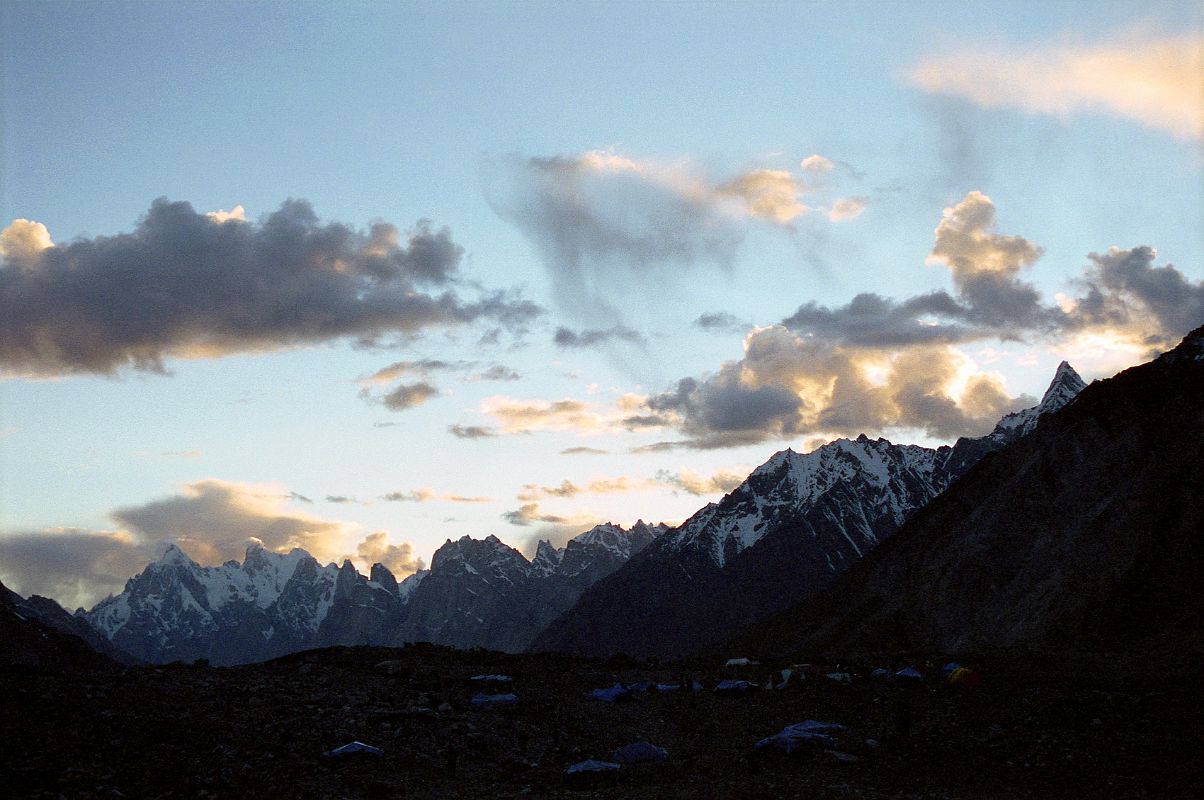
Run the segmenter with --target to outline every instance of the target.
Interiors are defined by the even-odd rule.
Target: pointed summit
[[[174,542],[169,544],[157,564],[167,566],[196,566],[196,563]]]
[[[1050,384],[1037,408],[1039,414],[1049,413],[1063,407],[1086,387],[1086,383],[1072,366],[1065,360],[1060,363]]]

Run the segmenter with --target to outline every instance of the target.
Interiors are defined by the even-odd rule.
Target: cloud
[[[710,312],[701,314],[693,323],[694,326],[708,332],[736,333],[745,331],[751,326],[728,312]]]
[[[837,199],[825,213],[830,221],[842,221],[856,218],[863,212],[867,204],[867,199],[859,197]]]
[[[805,189],[790,172],[784,170],[756,169],[738,176],[733,180],[718,187],[716,191],[721,196],[737,198],[742,201],[749,215],[785,225],[812,209],[800,202],[799,198]]]
[[[606,450],[585,446],[575,446],[564,449],[560,451],[560,455],[606,455],[610,453]]]
[[[819,154],[814,154],[801,160],[800,165],[805,173],[813,177],[817,177],[830,172],[834,169],[835,165],[833,161]]]
[[[404,360],[395,362],[380,369],[358,382],[364,385],[369,386],[388,384],[404,376],[413,375],[425,376],[432,372],[470,366],[472,362],[451,362],[435,359],[423,359],[419,360]]]
[[[160,554],[151,551],[128,532],[68,528],[36,531],[7,532],[0,535],[0,581],[23,597],[35,594],[54,598],[67,608],[90,607],[108,594],[120,592],[127,579]]]
[[[1089,254],[1089,266],[1069,284],[1077,293],[1059,293],[1051,305],[1020,274],[1042,256],[1042,248],[1023,237],[997,233],[995,207],[988,196],[974,190],[957,204],[945,210],[934,234],[934,245],[927,262],[949,268],[955,293],[940,290],[895,301],[872,293],[857,294],[845,307],[829,308],[810,301],[781,323],[795,333],[855,348],[899,348],[917,345],[953,344],[985,339],[1061,341],[1072,337],[1103,336],[1129,343],[1148,356],[1172,344],[1204,320],[1204,282],[1192,282],[1171,265],[1155,267],[1156,250],[1146,246]]]
[[[0,261],[14,264],[35,261],[45,250],[55,246],[48,231],[44,224],[24,219],[16,219],[0,233]]]
[[[537,313],[536,306],[494,292],[466,302],[457,292],[462,251],[447,229],[437,230],[421,220],[404,239],[394,226],[381,222],[361,231],[336,222],[321,223],[307,202],[292,199],[258,223],[197,214],[189,203],[158,199],[131,233],[80,239],[49,247],[49,234],[37,224],[18,219],[0,235],[4,257],[0,269],[0,369],[16,374],[55,375],[114,372],[125,366],[161,372],[168,357],[198,358],[274,349],[347,338],[371,342],[390,334],[414,334],[429,328],[459,325],[483,318],[518,327]]]
[[[487,179],[490,204],[501,217],[516,226],[535,247],[552,281],[553,296],[560,310],[581,322],[617,324],[622,320],[621,308],[653,295],[649,290],[670,291],[686,274],[708,267],[729,268],[750,226],[763,225],[786,230],[811,210],[800,198],[810,190],[803,173],[761,168],[749,169],[716,181],[686,159],[670,162],[637,159],[611,152],[597,150],[570,157],[511,159],[492,165]]]
[[[1199,100],[1204,89],[1204,50],[1198,33],[1174,36],[1120,38],[1088,45],[1052,44],[1017,52],[978,44],[949,54],[930,56],[912,68],[907,77],[911,83],[927,91],[965,98],[984,108],[1011,108],[1066,118],[1082,112],[1102,112],[1125,118],[1183,139],[1199,138],[1204,131],[1204,111]]]
[[[181,493],[140,505],[119,508],[110,515],[115,521],[160,552],[164,544],[175,543],[201,564],[218,564],[230,559],[241,559],[249,540],[257,539],[269,550],[284,551],[300,546],[320,560],[335,559],[345,552],[349,540],[355,536],[355,527],[351,524],[290,511],[285,507],[292,494],[277,486],[234,483],[208,478],[185,486]]]
[[[551,431],[571,431],[585,434],[663,427],[669,423],[657,414],[648,414],[644,396],[623,395],[610,407],[600,407],[594,404],[570,398],[552,401],[539,399],[521,400],[499,395],[487,398],[480,403],[481,412],[493,418],[498,427],[484,429],[497,434],[509,435]]]
[[[401,384],[384,395],[380,399],[384,406],[392,411],[401,411],[421,405],[431,398],[439,395],[438,389],[431,384],[423,381],[410,384]]]
[[[512,525],[521,526],[528,526],[536,522],[555,524],[563,524],[568,522],[568,518],[542,512],[540,504],[535,502],[522,505],[519,509],[502,513],[501,517]]]
[[[337,495],[328,495],[324,498],[327,502],[335,504],[353,504],[359,502],[352,497]]]
[[[658,444],[658,451],[681,447],[704,449],[736,446],[819,433],[840,435],[902,427],[922,429],[936,437],[982,434],[1001,414],[1019,407],[1025,399],[1009,397],[996,376],[974,374],[973,362],[955,349],[941,345],[915,345],[893,353],[853,348],[796,333],[780,325],[754,329],[745,339],[744,358],[723,364],[717,372],[699,379],[684,378],[670,391],[647,398],[648,407],[670,419],[687,440]]]
[[[585,330],[577,332],[565,327],[558,327],[554,335],[554,343],[559,347],[576,349],[593,347],[615,341],[621,341],[633,343],[643,343],[644,339],[637,331],[621,325],[615,325],[608,329],[596,330]]]
[[[684,377],[668,390],[645,399],[646,408],[687,438],[642,446],[636,452],[663,452],[679,448],[718,448],[815,435],[852,435],[898,428],[918,429],[940,439],[985,433],[1001,415],[1033,403],[1033,398],[1010,396],[998,374],[982,371],[954,345],[979,340],[1041,340],[1056,346],[1072,341],[1150,355],[1169,346],[1204,321],[1204,281],[1193,283],[1171,265],[1154,266],[1156,251],[1146,246],[1089,254],[1090,265],[1070,284],[1076,291],[1050,304],[1021,275],[1042,256],[1042,248],[1021,236],[998,233],[994,205],[988,196],[974,190],[942,213],[928,262],[949,269],[954,292],[941,290],[896,300],[865,292],[837,309],[807,302],[779,325],[753,329],[745,337],[743,357],[700,377]]]
[[[394,544],[389,541],[388,534],[382,531],[369,534],[357,547],[358,560],[367,565],[378,563],[382,564],[396,577],[400,578],[426,568],[425,562],[420,558],[415,557],[411,543]]]
[[[435,498],[436,494],[431,488],[420,488],[407,492],[401,492],[395,491],[383,495],[381,499],[393,502],[427,502]]]
[[[448,427],[448,431],[454,436],[458,438],[469,439],[479,439],[496,437],[498,433],[496,429],[479,426],[455,424]]]
[[[502,365],[493,365],[484,371],[467,377],[465,381],[516,381],[521,379],[520,373],[509,367]]]
[[[654,480],[641,479],[624,476],[609,478],[600,478],[592,479],[584,485],[578,485],[566,479],[556,486],[547,486],[536,484],[524,484],[523,489],[515,498],[521,501],[533,501],[548,497],[572,498],[582,494],[601,495],[626,494],[657,488],[658,482]]]
[[[735,489],[746,479],[751,470],[743,467],[734,470],[720,470],[708,475],[698,473],[685,469],[675,473],[667,470],[657,471],[655,479],[658,483],[669,486],[694,496],[725,494]]]
[[[1077,283],[1084,293],[1076,298],[1061,298],[1068,319],[1068,328],[1090,334],[1102,333],[1141,346],[1145,356],[1166,349],[1204,321],[1204,280],[1193,283],[1171,265],[1152,266],[1157,254],[1154,248],[1144,246],[1128,249],[1113,247],[1103,254],[1091,253],[1088,257],[1091,263]]]

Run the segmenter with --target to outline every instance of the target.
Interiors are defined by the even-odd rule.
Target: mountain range
[[[364,577],[350,563],[321,565],[301,549],[283,555],[252,545],[241,562],[201,567],[175,546],[131,580],[121,593],[72,616],[51,601],[0,592],[7,607],[119,657],[156,663],[207,658],[213,664],[247,663],[313,647],[341,644],[399,644],[415,641],[517,652],[555,650],[587,655],[682,656],[735,642],[758,653],[917,647],[944,651],[1106,638],[1120,630],[1133,641],[1152,632],[1199,630],[1200,506],[1204,335],[1198,330],[1160,359],[1088,387],[1064,361],[1039,404],[1003,418],[990,434],[934,449],[864,437],[837,440],[803,455],[789,449],[775,454],[726,497],[701,509],[681,525],[600,525],[557,548],[542,541],[531,561],[493,536],[445,542],[427,569],[399,581],[379,563]],[[1159,619],[1156,626],[1126,620],[1126,609],[1138,609],[1137,620]]]
[[[411,641],[521,651],[547,623],[571,606],[588,585],[617,568],[666,529],[637,522],[629,531],[617,525],[598,525],[557,549],[542,541],[532,562],[496,538],[448,540],[434,555],[431,569],[414,573],[400,582],[379,562],[366,578],[350,563],[321,565],[301,548],[282,555],[252,544],[241,563],[232,560],[219,566],[200,566],[178,547],[170,545],[162,557],[129,580],[122,592],[73,617],[60,610],[62,616],[98,633],[104,642],[138,660],[154,663],[205,659],[217,666],[261,661],[304,649],[337,645],[395,645]]]
[[[536,640],[533,648],[596,656],[622,651],[633,656],[672,656],[696,652],[831,586],[837,577],[898,530],[911,515],[934,499],[989,453],[1001,449],[1031,433],[1042,418],[1068,405],[1086,385],[1072,367],[1063,361],[1038,405],[1004,417],[990,434],[937,448],[894,444],[882,438],[839,439],[804,455],[788,449],[774,455],[720,502],[709,504],[582,595],[575,607],[551,624]]]

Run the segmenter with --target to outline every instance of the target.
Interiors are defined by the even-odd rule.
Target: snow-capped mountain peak
[[[1008,443],[1028,434],[1034,429],[1042,416],[1059,410],[1070,402],[1087,386],[1081,377],[1067,361],[1061,361],[1051,382],[1039,403],[1035,406],[1009,414],[1002,418],[989,436],[999,443]]]

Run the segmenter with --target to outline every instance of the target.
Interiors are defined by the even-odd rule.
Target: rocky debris
[[[1199,677],[1142,662],[1119,674],[1105,661],[966,661],[989,678],[977,689],[965,691],[937,679],[888,683],[867,678],[874,662],[845,665],[855,680],[847,686],[814,680],[733,700],[711,692],[635,692],[625,704],[602,704],[587,699],[587,689],[618,680],[625,684],[675,682],[683,673],[713,688],[723,671],[694,664],[661,668],[569,659],[414,646],[401,649],[354,647],[301,653],[268,663],[228,668],[174,665],[93,672],[78,669],[0,668],[0,729],[8,733],[0,758],[5,797],[186,797],[280,796],[366,798],[404,794],[408,797],[584,797],[594,786],[567,780],[568,766],[592,758],[613,761],[616,748],[649,741],[673,754],[667,762],[625,766],[597,784],[600,795],[645,798],[840,796],[869,798],[966,797],[1190,796],[1204,776],[1196,751],[1204,733],[1196,698]],[[837,721],[850,727],[836,745],[750,760],[751,744],[763,736],[806,718]],[[473,674],[509,674],[523,702],[502,712],[472,708]],[[327,759],[320,755],[356,740],[384,750],[375,757]],[[400,661],[405,669],[390,676],[374,669],[381,661]],[[852,763],[825,750],[855,756]],[[765,660],[766,673],[782,665]]]

